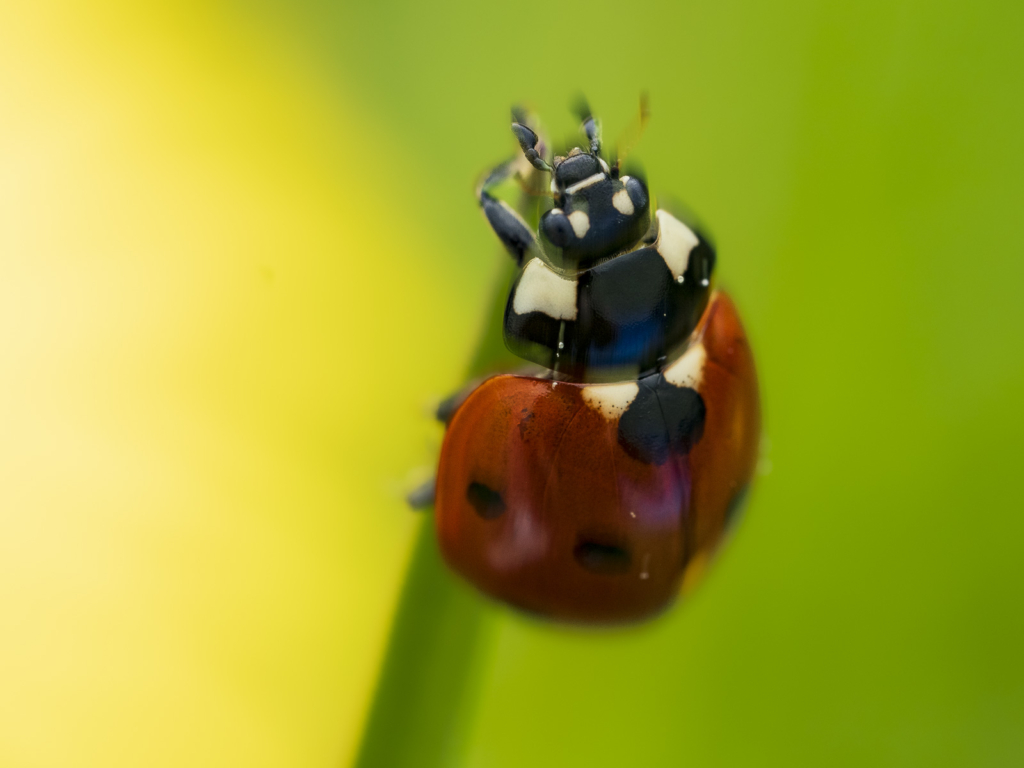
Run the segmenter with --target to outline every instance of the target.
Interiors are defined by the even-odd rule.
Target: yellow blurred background
[[[417,522],[401,501],[414,469],[431,463],[440,434],[425,416],[429,396],[457,386],[482,303],[459,299],[458,284],[431,266],[440,256],[414,205],[401,206],[391,177],[378,172],[378,157],[395,164],[395,143],[363,108],[324,83],[293,45],[253,22],[204,4],[7,3],[0,8],[0,766],[145,765],[342,765],[355,744],[383,647],[404,560]],[[429,348],[410,343],[408,328],[423,322],[450,342]]]

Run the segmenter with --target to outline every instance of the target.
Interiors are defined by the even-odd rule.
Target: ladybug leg
[[[436,478],[432,478],[413,490],[405,497],[408,504],[413,510],[418,511],[423,510],[433,505],[435,496],[436,482]]]
[[[447,426],[457,409],[468,397],[479,384],[480,380],[474,380],[464,387],[445,398],[439,403],[435,412],[435,418],[440,422]]]
[[[514,209],[491,194],[493,189],[511,177],[515,177],[526,194],[533,195],[549,195],[542,172],[549,173],[553,170],[544,158],[545,144],[531,125],[532,121],[524,110],[512,108],[512,130],[524,154],[506,161],[487,173],[477,189],[477,199],[490,225],[520,267],[539,248],[534,231]]]
[[[544,159],[545,146],[538,134],[531,126],[532,122],[527,112],[521,108],[512,107],[512,130],[515,135],[526,158],[533,167],[541,171],[551,172],[552,168]]]
[[[456,410],[472,393],[482,382],[484,378],[475,378],[458,390],[443,399],[438,405],[435,411],[435,418],[447,427]],[[406,495],[406,502],[413,511],[420,511],[431,507],[434,502],[436,482],[436,476],[415,488]]]
[[[474,379],[464,387],[445,398],[438,405],[435,412],[436,419],[447,426],[457,409],[481,383],[482,379]],[[406,495],[406,502],[413,511],[421,511],[431,507],[434,503],[436,484],[436,476],[415,488]]]
[[[468,382],[461,388],[444,398],[438,405],[435,411],[435,416],[436,420],[442,423],[447,427],[456,411],[480,384],[484,381],[486,377],[476,377]]]
[[[500,165],[488,173],[477,189],[477,199],[492,229],[518,265],[522,265],[528,256],[539,249],[535,234],[520,215],[505,202],[492,196],[491,190],[519,171],[521,158],[513,158]]]
[[[443,399],[438,405],[435,411],[435,418],[447,427],[456,410],[481,383],[482,379],[478,378],[473,380],[457,391]],[[420,511],[431,507],[434,503],[436,484],[436,476],[415,488],[406,495],[406,502],[413,511]]]
[[[435,416],[436,420],[448,426],[455,412],[477,387],[481,385],[488,376],[474,378],[460,389],[446,397],[440,402],[435,410]],[[510,373],[521,376],[533,378],[551,378],[553,372],[540,366],[528,364],[511,369],[504,369],[494,373]]]

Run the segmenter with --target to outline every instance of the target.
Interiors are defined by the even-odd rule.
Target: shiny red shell
[[[701,568],[725,532],[730,511],[745,490],[755,469],[760,429],[759,397],[753,358],[734,305],[724,293],[714,294],[689,344],[704,346],[704,359],[694,386],[706,406],[703,434],[687,454],[670,457],[664,464],[645,463],[624,452],[618,441],[618,414],[596,407],[583,390],[600,385],[562,382],[512,375],[493,376],[478,387],[456,411],[448,427],[441,455],[436,490],[436,525],[442,552],[449,565],[490,595],[533,613],[561,620],[601,623],[636,621],[664,609]],[[467,489],[476,482],[501,494],[501,514],[482,516],[467,497]]]

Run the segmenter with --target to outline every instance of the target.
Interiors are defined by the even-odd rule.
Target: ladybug
[[[452,401],[441,416],[447,424],[433,496],[438,541],[448,564],[487,594],[533,614],[570,622],[617,623],[641,620],[661,611],[699,574],[735,515],[754,471],[760,428],[759,394],[752,353],[732,300],[711,285],[716,251],[700,231],[654,205],[643,178],[619,174],[620,158],[610,166],[602,156],[598,125],[586,107],[580,110],[586,145],[551,159],[525,115],[514,110],[512,128],[523,154],[489,173],[477,194],[487,220],[517,264],[502,323],[508,350],[541,368],[532,374],[497,374]],[[515,174],[536,190],[538,177],[550,174],[549,194],[535,232],[516,211],[490,193],[494,186]]]

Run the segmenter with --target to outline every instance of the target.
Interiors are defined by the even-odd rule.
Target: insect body
[[[478,196],[486,217],[519,266],[504,315],[505,345],[522,357],[551,370],[542,376],[498,375],[483,382],[450,415],[435,486],[436,526],[442,550],[449,564],[484,591],[525,610],[558,619],[585,622],[619,622],[641,619],[665,607],[691,575],[696,575],[720,539],[753,473],[759,434],[759,402],[752,354],[731,300],[710,286],[716,254],[702,236],[664,210],[650,214],[650,196],[641,178],[619,175],[619,161],[610,167],[602,157],[595,121],[585,112],[582,125],[590,142],[548,162],[538,135],[519,118],[512,124],[532,173],[551,173],[552,200],[535,234],[514,210],[491,195],[488,189],[511,173],[512,162],[498,168],[484,183]]]

